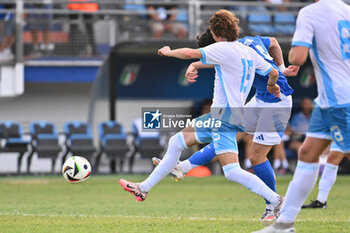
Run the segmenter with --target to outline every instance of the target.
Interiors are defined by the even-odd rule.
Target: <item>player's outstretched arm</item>
[[[158,50],[158,55],[163,56],[173,57],[181,59],[191,59],[202,58],[202,54],[200,50],[199,49],[183,48],[172,50],[171,50],[169,46],[164,46],[164,47]]]
[[[285,67],[284,62],[282,50],[276,38],[272,37],[270,37],[270,42],[269,53],[274,60],[278,66],[281,72],[286,76],[296,76],[298,73],[300,67],[292,65],[287,68]]]
[[[302,65],[306,62],[309,50],[309,48],[308,47],[300,46],[296,46],[292,47],[289,53],[289,57],[288,58],[290,63],[297,66],[301,66]]]
[[[273,94],[278,98],[280,98],[280,88],[276,83],[279,75],[277,70],[276,69],[272,69],[269,74],[269,78],[267,84],[267,88],[268,92]]]

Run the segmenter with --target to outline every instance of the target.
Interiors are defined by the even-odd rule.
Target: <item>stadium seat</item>
[[[68,154],[70,154],[73,156],[80,156],[84,157],[90,161],[91,164],[93,155],[96,150],[94,145],[93,138],[90,125],[85,122],[73,121],[71,122],[67,122],[64,126],[64,132],[66,136],[66,140],[65,143],[66,147],[66,151],[62,158],[62,164],[63,164]]]
[[[0,123],[0,152],[15,152],[19,153],[18,161],[17,166],[17,172],[20,173],[20,169],[22,162],[23,155],[28,151],[28,145],[30,144],[30,140],[23,139],[22,128],[20,124],[16,122],[9,121],[5,121]]]
[[[252,13],[248,15],[248,29],[252,32],[250,33],[261,35],[271,35],[276,33],[275,29],[274,28],[271,24],[272,24],[271,15],[264,13]]]
[[[149,37],[149,33],[150,33],[148,25],[149,23],[147,13],[146,14],[147,9],[145,5],[143,3],[146,1],[142,0],[134,1],[128,0],[124,0],[125,3],[122,8],[129,11],[133,11],[136,13],[125,15],[118,21],[119,29],[122,33],[122,37],[127,40],[131,39],[134,40],[142,40],[147,37]],[[133,4],[134,2],[140,4]]]
[[[32,122],[30,126],[30,132],[32,139],[32,150],[30,154],[27,159],[27,172],[30,173],[30,168],[32,157],[36,152],[39,158],[48,158],[52,159],[52,165],[51,170],[53,174],[54,171],[55,163],[59,153],[62,149],[59,143],[59,139],[55,125],[52,123],[44,121],[40,121],[36,122]]]
[[[296,18],[294,14],[286,13],[280,13],[274,15],[274,20],[276,32],[277,34],[286,35],[291,35],[294,33],[295,29],[295,20]]]
[[[148,159],[151,161],[151,158],[155,156],[159,157],[159,154],[163,152],[164,148],[164,146],[161,142],[161,138],[159,132],[144,132],[142,129],[142,123],[141,119],[137,119],[133,121],[132,126],[132,132],[134,139],[133,144],[135,149],[134,152],[130,158],[129,165],[130,165],[129,170],[130,173],[132,173],[132,168],[135,156],[138,152],[140,154],[141,158]]]
[[[99,163],[101,157],[103,153],[111,160],[111,172],[115,172],[115,160],[120,158],[120,172],[124,171],[123,170],[123,163],[126,156],[130,149],[127,143],[127,136],[124,131],[124,129],[122,125],[113,121],[109,121],[105,122],[101,122],[99,125],[100,150],[97,156],[95,166],[97,170]]]

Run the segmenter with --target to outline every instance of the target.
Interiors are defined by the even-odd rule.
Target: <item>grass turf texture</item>
[[[0,178],[0,232],[33,232],[37,233],[46,232],[163,232],[250,232],[264,227],[259,220],[265,206],[263,199],[255,195],[241,186],[228,181],[222,176],[216,176],[205,178],[186,178],[182,181],[177,183],[170,178],[165,179],[151,191],[145,202],[139,203],[119,186],[119,176],[93,176],[84,184],[69,184],[60,176],[35,176],[33,177],[20,177]],[[299,216],[296,224],[297,232],[350,232],[350,185],[350,176],[339,176],[328,200],[329,209],[303,210]],[[278,192],[284,194],[292,176],[278,176]],[[142,181],[146,176],[125,176],[122,177],[134,181]],[[315,199],[317,192],[315,188],[308,200]]]

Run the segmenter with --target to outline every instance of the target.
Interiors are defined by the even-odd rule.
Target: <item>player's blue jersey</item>
[[[267,37],[262,37],[258,36],[252,37],[247,36],[238,40],[238,41],[252,48],[262,57],[274,67],[279,73],[279,77],[277,83],[280,87],[282,95],[288,96],[293,93],[293,89],[289,85],[287,79],[279,69],[277,65],[269,54],[268,51],[270,44],[270,39]],[[267,91],[267,83],[269,76],[263,76],[255,72],[255,77],[253,87],[256,88],[256,97],[261,100],[265,102],[278,102],[282,100],[276,97],[272,94]]]

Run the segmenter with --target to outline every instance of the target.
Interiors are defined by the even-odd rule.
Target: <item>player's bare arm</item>
[[[270,41],[270,45],[268,50],[270,55],[271,55],[274,60],[278,66],[284,65],[283,55],[282,50],[276,38],[274,37],[269,37]]]
[[[282,50],[276,38],[274,37],[269,37],[270,41],[269,54],[270,54],[285,76],[296,76],[298,72],[300,67],[298,66],[292,65],[288,66],[288,68],[285,67],[284,62]]]
[[[190,83],[192,83],[196,82],[196,78],[198,77],[198,69],[209,68],[214,68],[214,66],[212,65],[204,64],[203,65],[201,61],[197,61],[190,64],[187,69],[186,72],[185,76]]]
[[[202,58],[202,55],[199,49],[183,48],[172,50],[171,50],[169,46],[164,46],[164,47],[158,50],[158,55],[163,56],[172,57],[180,59],[191,59]]]
[[[304,64],[306,62],[309,50],[309,48],[308,47],[300,46],[295,46],[293,47],[292,47],[289,53],[289,63],[293,64],[294,65],[300,66]]]
[[[276,69],[272,69],[269,74],[269,78],[267,84],[267,88],[268,92],[273,94],[278,98],[280,98],[280,88],[276,83],[279,75],[277,70]]]

